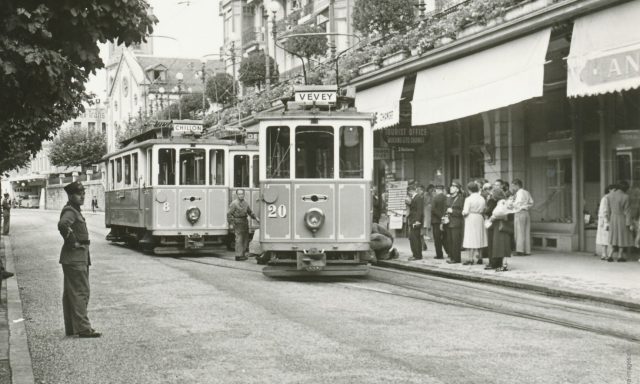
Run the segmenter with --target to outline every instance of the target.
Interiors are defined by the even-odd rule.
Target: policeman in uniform
[[[90,294],[89,277],[89,266],[91,265],[89,247],[90,242],[86,222],[81,212],[81,207],[84,203],[85,193],[83,185],[77,181],[71,183],[64,187],[69,199],[68,203],[63,207],[58,225],[59,230],[64,240],[60,256],[64,276],[63,307],[65,327],[65,332],[67,336],[77,335],[81,338],[94,338],[102,336],[92,328],[87,315],[87,308]]]
[[[230,225],[233,223],[235,235],[235,261],[242,261],[246,260],[245,251],[247,249],[249,238],[249,233],[248,216],[259,222],[259,220],[252,211],[248,203],[244,200],[245,192],[243,189],[237,189],[236,194],[237,198],[230,204],[227,216],[228,221]]]
[[[3,235],[7,235],[9,234],[10,226],[10,218],[11,202],[9,198],[9,193],[4,193],[4,198],[2,201],[2,207],[3,225],[3,229],[2,233]]]

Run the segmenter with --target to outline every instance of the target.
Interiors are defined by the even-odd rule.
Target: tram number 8
[[[275,204],[271,204],[267,206],[268,213],[268,217],[271,218],[278,218],[278,217],[282,218],[286,217],[287,213],[287,209],[285,205],[283,204],[277,206],[277,208]]]

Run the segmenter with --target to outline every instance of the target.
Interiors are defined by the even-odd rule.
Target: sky
[[[154,29],[154,54],[158,56],[185,57],[199,58],[210,53],[218,53],[223,41],[223,33],[222,18],[218,16],[218,9],[219,0],[147,0],[153,8],[154,13],[159,20]],[[105,98],[106,79],[104,71],[99,71],[96,75],[91,77],[87,85],[87,90],[96,94],[101,99]],[[101,47],[101,56],[105,64],[108,56],[107,44]]]

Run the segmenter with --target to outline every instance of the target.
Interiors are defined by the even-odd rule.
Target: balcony
[[[242,48],[245,50],[252,47],[252,46],[257,45],[264,40],[263,34],[260,28],[257,28],[252,25],[243,29],[242,36]]]

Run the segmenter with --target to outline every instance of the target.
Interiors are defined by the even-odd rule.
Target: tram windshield
[[[158,150],[158,185],[175,185],[175,167],[176,149],[171,149],[163,148]]]
[[[296,128],[296,156],[295,160],[296,168],[296,178],[334,178],[334,131],[333,127],[311,126],[301,126]]]
[[[363,128],[360,126],[342,126],[340,130],[340,178],[363,178]]]
[[[259,182],[259,156],[255,155],[254,155],[252,160],[253,162],[253,172],[252,187],[254,188],[258,188],[260,183]]]
[[[206,183],[205,177],[206,173],[205,164],[205,149],[197,149],[190,148],[188,149],[180,149],[180,185],[205,185]]]
[[[249,180],[250,160],[248,155],[234,155],[234,180],[233,187],[238,187],[245,188],[249,187]]]
[[[210,185],[224,185],[225,182],[224,177],[224,150],[210,150],[210,155],[209,159],[210,163]]]
[[[283,126],[272,126],[267,128],[266,135],[267,156],[266,171],[267,169],[266,178],[290,178],[290,131],[289,127]]]

